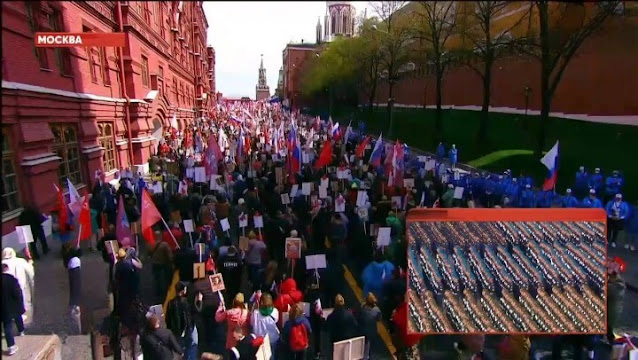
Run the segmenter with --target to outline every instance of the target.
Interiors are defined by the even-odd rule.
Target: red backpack
[[[289,337],[289,343],[291,351],[296,352],[302,351],[308,348],[309,345],[308,334],[307,330],[303,323],[298,323],[300,324],[295,324],[291,326]]]

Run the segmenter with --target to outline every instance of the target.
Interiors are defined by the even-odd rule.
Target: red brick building
[[[611,16],[601,28],[584,42],[565,70],[552,102],[551,111],[557,115],[599,121],[638,125],[638,101],[636,101],[638,90],[638,72],[635,67],[638,57],[638,7],[635,3],[625,2],[625,14]],[[535,115],[540,109],[540,65],[538,61],[515,57],[498,60],[493,69],[491,101],[491,106],[506,111],[524,111],[526,107]],[[473,71],[466,67],[459,66],[449,70],[443,77],[443,105],[447,106],[480,108],[482,101],[482,84],[480,79]],[[425,68],[421,73],[415,73],[398,82],[393,89],[397,106],[422,107],[426,105],[430,107],[436,105],[434,73],[428,74]],[[388,95],[387,83],[380,83],[376,95],[376,103],[383,106],[387,103]],[[525,87],[529,87],[529,92],[526,99]]]
[[[301,87],[302,81],[302,77],[307,61],[317,54],[320,50],[320,45],[316,44],[301,43],[299,44],[288,44],[284,50],[282,55],[283,59],[283,86],[282,88],[283,104],[292,107],[298,107],[302,105],[302,92]]]
[[[33,203],[42,211],[49,212],[55,202],[54,183],[65,187],[67,177],[80,189],[91,185],[96,170],[102,170],[110,180],[120,167],[130,167],[135,171],[147,171],[149,158],[157,146],[153,132],[163,126],[168,126],[172,117],[176,115],[180,129],[208,113],[215,104],[215,51],[207,45],[206,37],[208,25],[202,7],[202,1],[168,1],[154,2],[132,1],[14,1],[2,3],[2,170],[2,234],[12,232],[22,207]],[[67,49],[35,48],[33,38],[36,31],[85,32],[125,32],[127,46],[123,48],[71,48]]]

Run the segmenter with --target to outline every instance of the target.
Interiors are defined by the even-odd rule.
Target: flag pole
[[[163,217],[161,219],[164,225],[174,242],[175,242],[177,249],[181,249],[181,248],[178,243],[176,239],[167,224]]]
[[[79,249],[80,247],[80,240],[82,232],[82,225],[80,222],[79,227],[78,234],[76,242],[76,249]]]

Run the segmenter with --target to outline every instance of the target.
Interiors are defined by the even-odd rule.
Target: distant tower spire
[[[321,43],[322,39],[322,28],[320,20],[320,17],[318,17],[318,19],[316,27],[316,43],[319,44]]]
[[[260,67],[258,73],[258,83],[256,87],[256,99],[257,101],[270,98],[270,93],[266,78],[266,70],[264,67],[263,58],[263,54],[261,54],[261,58]]]

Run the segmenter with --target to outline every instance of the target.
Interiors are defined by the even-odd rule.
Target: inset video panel
[[[606,332],[606,215],[602,209],[420,209],[409,212],[407,220],[408,254],[408,332],[426,334],[440,333],[529,334],[602,334]]]

